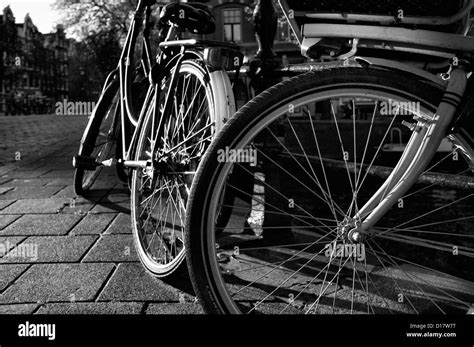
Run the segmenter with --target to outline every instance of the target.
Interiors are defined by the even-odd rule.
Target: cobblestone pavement
[[[75,196],[72,187],[73,171],[70,158],[76,153],[82,132],[87,122],[87,117],[30,116],[0,117],[0,314],[189,314],[202,313],[201,307],[195,302],[190,283],[185,275],[178,275],[164,281],[156,279],[144,271],[135,254],[131,236],[129,197],[128,192],[115,176],[112,170],[101,175],[93,197],[86,199]],[[15,155],[19,151],[22,160],[15,161]]]

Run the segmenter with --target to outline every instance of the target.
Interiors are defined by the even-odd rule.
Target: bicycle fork
[[[371,230],[374,226],[388,211],[393,205],[397,203],[414,184],[431,162],[448,130],[460,105],[467,86],[467,72],[461,67],[455,67],[451,73],[449,83],[437,111],[432,118],[425,116],[415,118],[418,122],[404,152],[400,160],[389,177],[374,195],[359,211],[353,219],[355,226],[347,235],[352,242],[362,242],[371,234]]]

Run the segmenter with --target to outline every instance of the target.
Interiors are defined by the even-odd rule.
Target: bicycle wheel
[[[94,158],[97,163],[112,158],[114,143],[118,134],[118,119],[115,118],[119,111],[119,81],[113,81],[105,90],[91,116],[80,144],[79,155],[82,156]],[[84,195],[90,189],[102,170],[102,167],[98,167],[94,170],[90,170],[79,167],[75,169],[74,180],[74,188],[76,195]]]
[[[137,147],[136,160],[146,160],[151,164],[149,169],[135,171],[132,177],[132,218],[134,241],[137,252],[142,263],[153,275],[160,277],[167,276],[177,269],[184,260],[184,223],[187,198],[192,181],[199,162],[207,148],[216,130],[218,118],[227,113],[227,109],[217,109],[215,100],[218,87],[211,83],[207,73],[198,61],[186,60],[180,67],[176,88],[170,92],[169,87],[172,72],[160,86],[159,100],[151,104],[147,112],[147,117],[143,125]],[[173,100],[170,114],[161,114],[168,93]],[[159,107],[159,119],[154,118],[155,107]]]
[[[412,131],[406,125],[413,122],[413,116],[432,116],[442,95],[442,87],[430,82],[420,81],[407,74],[373,69],[352,68],[313,72],[290,79],[268,90],[248,104],[229,121],[213,142],[199,168],[188,203],[186,250],[189,271],[195,292],[208,313],[330,313],[396,313],[467,312],[474,301],[474,234],[473,195],[471,191],[442,187],[421,180],[378,222],[365,240],[354,241],[350,233],[365,217],[357,214],[382,185],[400,158]],[[423,178],[445,169],[466,179],[473,178],[454,151],[441,148]],[[222,194],[234,189],[247,199],[234,198],[231,217],[225,226],[216,224],[216,217],[222,209]],[[252,180],[253,185],[245,191],[234,182]]]

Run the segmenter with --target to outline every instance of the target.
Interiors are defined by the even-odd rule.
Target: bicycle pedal
[[[98,167],[102,165],[102,164],[96,162],[94,158],[86,156],[77,155],[73,157],[73,161],[72,163],[74,168],[79,168],[87,170],[94,170]]]

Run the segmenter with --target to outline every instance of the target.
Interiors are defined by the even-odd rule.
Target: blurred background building
[[[8,5],[0,16],[0,55],[2,59],[0,70],[1,95],[0,102],[0,115],[29,114],[47,113],[51,111],[51,107],[55,100],[67,98],[69,93],[68,78],[68,53],[70,42],[66,37],[63,26],[58,25],[54,33],[46,34],[39,32],[31,17],[27,14],[22,23],[18,23],[11,9]]]
[[[215,33],[208,38],[220,41],[233,42],[241,46],[248,61],[254,55],[257,49],[253,24],[253,13],[255,5],[255,0],[242,0],[238,1],[226,0],[209,0],[205,4],[212,6],[213,12],[216,19],[217,29]],[[275,53],[281,57],[284,66],[285,64],[301,62],[303,58],[301,57],[299,48],[296,43],[296,40],[287,22],[284,18],[282,13],[280,13],[274,47]],[[274,7],[279,10],[278,6]]]
[[[84,2],[81,6],[84,11],[77,11],[68,5],[67,0],[55,0],[55,4],[62,5],[58,11],[75,19],[71,22],[65,22],[66,27],[58,25],[52,33],[42,34],[34,23],[34,18],[27,14],[22,21],[16,19],[9,5],[0,14],[0,115],[30,114],[53,113],[55,103],[65,101],[96,101],[99,96],[102,84],[108,72],[115,68],[120,53],[121,45],[133,7],[133,2],[120,0],[111,0],[100,4],[103,8],[93,7]],[[245,61],[249,61],[257,50],[254,31],[253,16],[256,0],[208,0],[204,2],[212,8],[217,24],[215,33],[206,37],[208,39],[237,43],[246,57]],[[283,65],[302,62],[302,58],[292,32],[281,14],[278,23],[278,28],[274,48]],[[66,32],[70,33],[71,26],[83,34],[80,38],[74,36],[77,40],[66,37]],[[96,23],[84,20],[78,13],[89,13]],[[160,14],[157,6],[155,16]],[[162,5],[170,1],[160,1]]]

